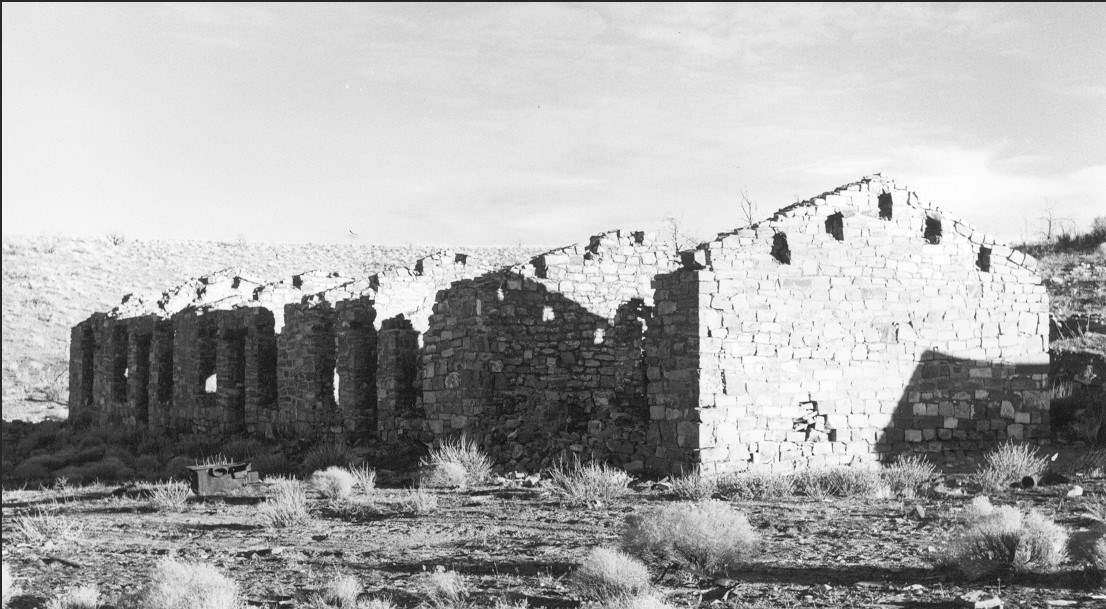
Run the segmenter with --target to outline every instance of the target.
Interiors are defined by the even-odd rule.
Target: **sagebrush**
[[[478,446],[475,441],[462,434],[456,438],[443,440],[438,448],[432,450],[429,456],[420,464],[424,467],[434,468],[447,464],[452,464],[451,469],[460,468],[464,474],[464,482],[476,484],[485,482],[491,477],[492,461]]]
[[[308,507],[307,497],[300,483],[296,480],[280,479],[273,486],[273,492],[266,502],[258,506],[255,513],[258,520],[263,526],[274,528],[286,528],[308,524],[312,521],[312,516]]]
[[[643,594],[650,589],[650,574],[647,566],[639,560],[616,549],[606,548],[595,548],[585,558],[578,569],[572,574],[571,582],[583,597],[600,600],[624,599]]]
[[[1038,477],[1045,471],[1049,462],[1048,458],[1040,455],[1038,449],[1030,445],[1007,442],[994,449],[986,455],[981,468],[974,476],[975,481],[983,488],[988,491],[997,491],[1009,486],[1014,482],[1019,481],[1026,477]]]
[[[82,585],[67,589],[49,601],[46,606],[46,609],[98,609],[100,605],[100,593],[98,588],[94,585]]]
[[[688,475],[675,478],[672,482],[672,491],[680,498],[693,501],[700,501],[709,499],[717,492],[719,487],[716,479],[704,477],[698,474],[690,474]]]
[[[354,475],[343,467],[332,466],[323,470],[314,472],[309,479],[311,485],[325,497],[329,499],[348,499],[352,493],[356,481]]]
[[[173,559],[163,559],[156,564],[151,573],[149,583],[137,594],[121,605],[121,609],[240,609],[244,602],[237,583],[210,565],[180,561]]]
[[[992,506],[989,501],[973,502],[968,512],[968,520],[958,532],[950,548],[950,559],[967,577],[976,578],[1005,572],[1040,573],[1054,569],[1067,558],[1068,531],[1036,510],[1023,511],[1013,506]]]
[[[581,506],[607,502],[625,496],[629,491],[630,476],[620,469],[604,464],[592,462],[582,465],[577,460],[570,465],[562,462],[550,471],[553,492],[570,506]]]
[[[622,537],[622,547],[628,552],[647,561],[657,560],[662,564],[678,564],[686,569],[711,576],[729,574],[751,559],[758,551],[758,539],[744,514],[733,510],[728,503],[716,500],[697,503],[681,503],[662,506],[643,514],[629,516]]]

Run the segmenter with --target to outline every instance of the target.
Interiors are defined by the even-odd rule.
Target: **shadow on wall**
[[[877,440],[876,450],[884,460],[906,453],[923,452],[954,459],[964,453],[985,450],[1002,441],[1033,441],[1050,437],[1048,364],[1013,364],[957,358],[931,350],[924,352],[906,386],[889,423]]]
[[[431,431],[436,435],[463,431],[476,439],[507,467],[548,466],[558,457],[576,454],[585,459],[604,459],[626,464],[642,458],[634,453],[644,449],[647,415],[645,379],[642,355],[642,330],[650,311],[640,298],[630,298],[618,306],[612,320],[588,310],[586,306],[534,279],[511,271],[496,271],[471,280],[460,281],[439,292],[423,346],[423,402]]]

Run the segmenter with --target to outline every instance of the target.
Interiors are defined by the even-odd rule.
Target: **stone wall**
[[[642,365],[642,330],[652,304],[651,278],[676,267],[674,247],[647,234],[613,232],[594,237],[590,242],[543,254],[527,264],[488,273],[472,280],[461,281],[439,294],[425,334],[422,358],[422,399],[430,431],[436,436],[466,432],[491,451],[507,467],[533,468],[548,465],[554,456],[574,453],[586,459],[610,460],[640,469],[644,463],[646,411],[644,375]]]
[[[664,472],[698,468],[708,474],[751,469],[791,470],[798,466],[851,463],[909,451],[952,455],[1007,439],[1040,439],[1048,435],[1047,348],[1047,296],[1033,269],[1034,260],[998,244],[948,215],[919,204],[915,195],[877,176],[783,210],[768,221],[703,244],[681,271],[658,281],[657,315],[649,359],[651,436],[661,443],[651,466]]]

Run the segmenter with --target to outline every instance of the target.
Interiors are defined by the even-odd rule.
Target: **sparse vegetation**
[[[313,520],[308,507],[307,498],[302,486],[298,481],[290,479],[280,479],[273,486],[273,493],[266,502],[257,507],[256,516],[259,522],[264,526],[271,528],[288,528],[308,524]]]
[[[98,609],[100,605],[100,593],[98,588],[94,585],[83,585],[67,589],[57,596],[51,599],[46,605],[46,609]]]
[[[398,503],[398,508],[403,511],[412,513],[416,515],[424,515],[434,512],[438,507],[438,497],[432,493],[420,488],[406,491]]]
[[[334,573],[328,580],[315,600],[315,604],[338,609],[353,609],[358,607],[358,598],[364,590],[360,581],[355,576]]]
[[[778,473],[737,473],[726,475],[720,478],[717,483],[718,493],[723,497],[730,500],[751,500],[776,499],[790,495],[794,490],[794,478]]]
[[[167,482],[153,486],[150,492],[150,502],[156,509],[167,511],[178,511],[184,509],[187,505],[188,500],[192,493],[189,485],[183,482],[175,481],[167,481]]]
[[[626,495],[629,491],[630,476],[620,469],[604,464],[593,462],[581,465],[578,460],[569,465],[563,462],[549,471],[554,493],[566,503],[573,506],[582,506],[608,502]]]
[[[889,486],[891,492],[897,496],[910,499],[924,492],[933,481],[936,475],[936,469],[934,465],[926,461],[921,457],[914,455],[898,459],[893,463],[883,468],[880,473],[884,482]]]
[[[662,564],[676,563],[689,570],[711,576],[728,574],[744,563],[748,562],[757,551],[757,537],[745,516],[724,502],[712,500],[693,504],[684,503],[662,506],[641,515],[633,515],[628,518],[622,539],[623,547],[626,551],[647,561],[655,560]]]
[[[355,487],[365,494],[371,494],[375,488],[376,480],[376,471],[365,465],[350,468],[349,472],[354,477]]]
[[[987,454],[980,470],[975,477],[975,481],[986,491],[995,492],[1005,488],[1015,481],[1019,481],[1026,477],[1038,477],[1046,470],[1049,460],[1045,457],[1039,456],[1037,448],[1027,444],[1019,444],[1007,442]]]
[[[421,463],[422,467],[430,472],[430,477],[441,481],[444,486],[463,486],[467,483],[479,484],[488,480],[491,474],[492,463],[489,457],[479,448],[475,442],[462,434],[459,438],[443,440],[438,448],[431,451],[430,456]]]
[[[588,603],[581,606],[582,609],[675,609],[673,606],[652,595],[647,595],[624,599],[616,599],[611,601],[600,603]]]
[[[878,470],[864,467],[842,467],[835,467],[801,470],[794,475],[794,487],[796,492],[815,498],[825,498],[830,496],[843,497],[863,497],[885,495],[890,493]]]
[[[174,559],[163,559],[157,563],[152,571],[148,585],[125,605],[129,609],[240,609],[243,601],[236,582],[209,565],[179,561]]]
[[[425,584],[430,602],[433,607],[440,609],[460,609],[466,606],[466,601],[470,594],[470,590],[461,575],[455,571],[447,570],[439,565],[435,570],[427,574]]]
[[[718,490],[718,483],[717,479],[704,477],[698,474],[692,474],[675,478],[672,482],[672,490],[680,498],[693,501],[699,501],[710,499]]]
[[[627,599],[644,594],[650,589],[650,575],[647,566],[635,558],[615,549],[605,548],[595,548],[588,555],[572,576],[572,583],[583,597],[602,601],[618,599]]]
[[[1012,506],[992,506],[989,501],[979,501],[972,504],[967,521],[950,547],[951,561],[968,577],[977,578],[996,573],[1019,572],[1045,572],[1055,569],[1066,557],[1068,533],[1064,528],[1035,510],[1024,511]]]
[[[334,465],[324,470],[315,472],[311,475],[310,484],[326,498],[341,500],[348,499],[351,495],[357,479],[346,469]]]
[[[419,481],[420,486],[431,488],[461,488],[466,486],[468,480],[466,470],[462,464],[454,462],[438,462],[425,464],[420,468]]]
[[[74,518],[61,514],[58,505],[47,508],[35,508],[32,512],[18,517],[16,521],[16,533],[23,542],[35,545],[41,545],[49,542],[54,545],[66,545],[83,539],[84,535],[83,523]]]

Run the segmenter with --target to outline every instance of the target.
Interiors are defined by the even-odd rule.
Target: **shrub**
[[[860,467],[841,467],[820,468],[798,471],[794,477],[794,487],[797,492],[813,497],[820,498],[831,496],[846,497],[879,495],[887,492],[887,487],[882,480],[878,470]]]
[[[718,491],[718,485],[717,480],[710,478],[705,478],[698,474],[691,474],[686,476],[678,477],[672,481],[672,491],[680,498],[693,501],[699,501],[710,499],[714,493]]]
[[[777,473],[737,473],[723,476],[717,483],[719,494],[728,499],[740,499],[744,500],[761,499],[773,499],[782,497],[792,494],[794,490],[794,481],[792,477]]]
[[[256,517],[263,526],[274,528],[286,528],[310,523],[312,518],[308,508],[306,494],[300,484],[294,480],[282,479],[275,484],[274,493],[266,502],[258,507],[256,511]]]
[[[163,559],[157,563],[151,574],[150,582],[132,601],[135,609],[239,609],[243,602],[235,581],[227,577],[210,565],[183,562],[172,559]]]
[[[972,505],[967,522],[950,548],[951,559],[965,575],[975,578],[995,573],[1016,572],[1043,572],[1055,568],[1066,558],[1067,532],[1062,526],[1055,523],[1035,510],[1024,512],[1012,506],[994,507],[987,501]]]
[[[1038,455],[1038,449],[1026,444],[1018,444],[1007,442],[987,454],[984,458],[983,468],[974,476],[975,481],[987,491],[998,491],[1027,476],[1037,477],[1044,472],[1048,463],[1048,459]]]
[[[440,608],[449,608],[463,606],[469,594],[468,588],[460,574],[455,571],[447,571],[443,566],[439,566],[426,576],[427,593],[433,606]]]
[[[350,497],[355,481],[354,476],[348,471],[338,466],[332,466],[324,470],[315,472],[311,475],[310,484],[325,497],[331,499],[346,499]]]
[[[617,599],[609,602],[601,603],[590,603],[581,605],[581,609],[674,609],[674,606],[668,604],[656,597],[651,595],[641,596],[628,599]]]
[[[388,599],[367,599],[369,600],[364,600],[358,603],[357,609],[397,609],[394,603]]]
[[[1096,543],[1092,551],[1092,566],[1102,575],[1106,578],[1106,537],[1101,537]]]
[[[909,499],[924,491],[933,480],[936,474],[936,468],[919,456],[909,456],[900,459],[884,468],[881,472],[882,479],[890,488],[891,492],[898,496]]]
[[[315,446],[305,454],[302,470],[305,475],[315,471],[324,470],[332,466],[337,466],[346,468],[354,464],[358,459],[345,442],[325,442]]]
[[[420,464],[424,467],[428,466],[435,467],[444,464],[453,464],[460,467],[464,474],[464,479],[469,482],[476,483],[482,483],[489,479],[491,475],[492,462],[488,456],[478,448],[475,442],[462,435],[456,439],[445,439],[439,447],[431,452],[428,458]]]
[[[398,505],[401,510],[414,513],[416,515],[423,515],[428,514],[434,511],[438,508],[438,500],[437,496],[420,488],[420,489],[406,491],[403,497],[399,502]]]
[[[328,605],[343,609],[352,609],[356,607],[358,596],[363,592],[363,586],[355,576],[336,574],[324,586],[321,597]]]
[[[1106,494],[1100,494],[1096,496],[1085,496],[1083,499],[1083,508],[1091,518],[1102,523],[1106,523]]]
[[[46,606],[46,609],[98,609],[100,602],[100,594],[98,588],[94,585],[84,585],[76,587],[69,588],[49,601]]]
[[[571,466],[562,462],[551,470],[550,475],[554,492],[570,505],[577,506],[606,502],[626,495],[629,491],[628,486],[631,480],[630,476],[620,469],[593,461],[581,466],[577,459]]]
[[[646,592],[650,586],[650,576],[647,566],[638,560],[615,549],[595,548],[588,555],[572,576],[572,581],[583,597],[605,600],[637,596]]]
[[[375,470],[363,465],[351,468],[349,471],[354,478],[355,486],[360,489],[363,494],[370,494],[375,488],[376,474]]]
[[[420,469],[419,476],[419,485],[430,488],[459,488],[467,485],[467,475],[464,466],[455,462],[438,462],[423,465]]]
[[[184,509],[191,494],[191,489],[189,485],[185,483],[177,481],[169,481],[152,487],[150,501],[153,506],[159,510],[170,511],[179,511]]]
[[[51,542],[56,545],[65,545],[83,538],[83,524],[77,520],[58,513],[56,508],[48,509],[36,508],[32,513],[21,516],[16,520],[16,527],[17,535],[25,542],[35,546],[39,546],[47,542]]]
[[[628,552],[645,560],[660,558],[667,564],[676,563],[683,567],[709,575],[726,574],[748,560],[756,552],[757,538],[744,515],[731,509],[727,503],[715,500],[692,504],[676,504],[664,506],[642,515],[629,516],[622,538],[623,548]]]

